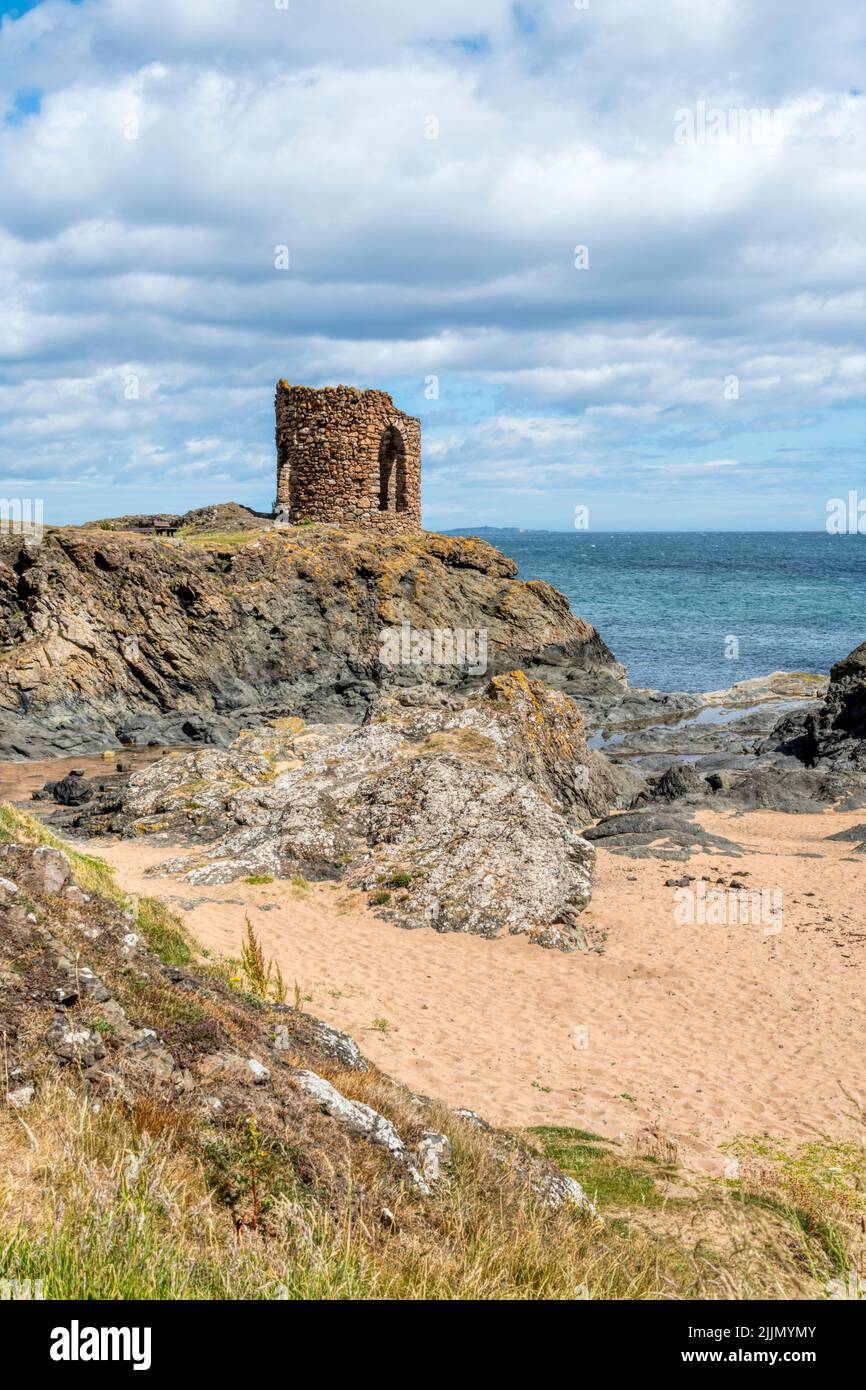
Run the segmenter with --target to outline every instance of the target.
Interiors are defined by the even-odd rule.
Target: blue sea
[[[830,666],[866,639],[866,537],[805,533],[636,533],[548,532],[485,528],[456,534],[478,534],[518,562],[521,579],[544,579],[566,595],[574,612],[594,625],[620,661],[628,667],[630,684],[666,690],[699,691],[719,688],[778,669],[828,673]],[[726,658],[726,639],[738,639],[738,658]]]

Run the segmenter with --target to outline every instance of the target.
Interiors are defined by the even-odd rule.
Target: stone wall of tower
[[[276,391],[277,505],[288,508],[291,523],[313,520],[354,527],[377,527],[397,531],[415,531],[421,527],[420,484],[421,480],[420,421],[397,409],[387,393],[375,390],[362,391],[344,386],[316,389],[279,382]]]

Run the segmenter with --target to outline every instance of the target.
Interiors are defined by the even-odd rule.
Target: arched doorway
[[[379,511],[403,511],[406,507],[406,485],[405,444],[400,430],[395,426],[388,426],[382,434],[379,450]]]

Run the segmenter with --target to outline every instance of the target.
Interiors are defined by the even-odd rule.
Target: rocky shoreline
[[[279,528],[241,509],[215,508],[177,520],[178,540],[142,537],[124,523],[48,532],[42,545],[7,541],[0,576],[4,655],[0,668],[0,752],[11,759],[175,746],[167,755],[134,770],[122,762],[103,777],[66,776],[43,789],[56,828],[72,834],[142,836],[202,847],[200,860],[176,865],[190,884],[225,883],[250,874],[336,879],[364,892],[380,914],[402,925],[496,936],[506,932],[564,950],[593,948],[579,920],[590,899],[595,841],[623,854],[681,859],[712,845],[694,817],[698,811],[851,809],[866,805],[865,644],[823,676],[780,672],[701,695],[634,689],[604,641],[547,583],[518,581],[515,564],[480,540],[434,535],[372,537],[331,527]],[[462,624],[485,637],[485,669],[420,659],[391,663],[382,660],[382,632],[453,632]]]
[[[515,563],[480,540],[432,535],[384,536],[319,526],[278,528],[250,514],[239,530],[234,508],[210,508],[204,532],[188,521],[172,539],[101,527],[48,530],[41,542],[5,535],[0,544],[0,757],[46,757],[149,744],[228,744],[242,730],[275,717],[295,715],[318,722],[363,722],[383,695],[403,690],[477,690],[492,675],[518,668],[561,689],[620,692],[626,675],[595,629],[572,614],[565,598],[546,583],[517,581]],[[413,632],[484,631],[486,669],[475,673],[469,663],[383,662],[383,635],[406,624]]]

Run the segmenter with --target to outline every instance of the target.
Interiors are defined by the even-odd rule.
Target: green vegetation
[[[765,1246],[761,1256],[780,1272],[793,1262],[806,1284],[824,1295],[829,1277],[863,1270],[862,1228],[866,1219],[866,1146],[818,1141],[798,1145],[762,1138],[740,1138],[727,1147],[737,1157],[736,1176],[719,1183],[706,1182],[680,1196],[669,1195],[683,1179],[675,1164],[652,1155],[622,1155],[617,1144],[581,1130],[537,1126],[531,1132],[539,1139],[547,1156],[580,1182],[587,1194],[625,1230],[630,1230],[642,1211],[651,1210],[674,1228],[687,1223],[694,1229],[701,1223],[718,1228],[720,1217],[732,1230],[756,1220]]]
[[[352,1191],[370,1178],[359,1148],[354,1173],[350,1151],[342,1153],[349,1185],[343,1206],[330,1206],[297,1177],[291,1143],[263,1135],[247,1120],[224,1130],[158,1101],[131,1108],[112,1101],[97,1112],[61,1082],[43,1086],[26,1116],[32,1142],[13,1113],[0,1111],[0,1278],[42,1278],[46,1298],[139,1299],[616,1299],[825,1297],[831,1266],[819,1244],[793,1242],[786,1219],[720,1189],[688,1201],[665,1201],[657,1167],[621,1157],[582,1131],[547,1128],[533,1132],[551,1153],[571,1163],[579,1179],[595,1186],[603,1224],[565,1207],[553,1212],[494,1162],[489,1136],[438,1112],[430,1120],[450,1133],[455,1148],[450,1174],[440,1191],[421,1205],[407,1194],[397,1206],[397,1230],[368,1223],[354,1211]],[[339,1078],[343,1091],[387,1112],[402,1129],[408,1121],[381,1078],[359,1074]],[[702,1228],[701,1216],[710,1213],[716,1220]]]
[[[168,909],[159,899],[152,897],[138,898],[138,912],[136,926],[151,949],[167,964],[183,968],[192,965],[194,958],[194,950],[188,934],[179,917]]]
[[[622,1157],[617,1148],[599,1136],[581,1130],[541,1126],[530,1131],[540,1139],[545,1154],[569,1175],[575,1177],[593,1202],[602,1207],[660,1206],[663,1201],[658,1185],[661,1178],[669,1176],[672,1170],[649,1161]]]
[[[388,886],[395,889],[408,888],[412,881],[412,875],[406,871],[397,871],[387,879]]]
[[[253,874],[246,877],[244,881],[250,885],[265,885],[273,883],[274,879],[272,874]]]
[[[72,864],[75,882],[83,891],[98,893],[116,902],[122,901],[125,896],[116,884],[112,871],[106,863],[97,857],[80,852],[55,835],[35,817],[20,811],[7,803],[0,803],[0,841],[31,845],[46,845],[61,849],[67,854]]]
[[[817,1245],[824,1253],[836,1272],[843,1275],[851,1268],[850,1229],[857,1226],[866,1227],[866,1148],[862,1144],[836,1143],[821,1139],[800,1144],[758,1137],[738,1139],[728,1147],[738,1162],[739,1174],[733,1185],[741,1190],[745,1200],[781,1215],[792,1230],[804,1254]]]
[[[223,531],[201,532],[184,527],[177,531],[177,537],[187,544],[198,546],[204,549],[218,549],[239,547],[261,538],[263,531],[253,528],[231,532]]]
[[[125,1100],[108,1094],[97,1107],[72,1074],[46,1062],[26,1112],[0,1107],[0,1279],[42,1279],[45,1298],[140,1299],[397,1299],[488,1300],[825,1298],[830,1279],[863,1271],[863,1230],[866,1223],[866,1148],[823,1138],[801,1145],[744,1137],[730,1146],[735,1176],[723,1182],[683,1173],[661,1139],[656,1152],[636,1153],[586,1130],[542,1125],[513,1138],[475,1128],[442,1105],[419,1109],[410,1094],[376,1071],[324,1070],[342,1094],[385,1115],[411,1147],[423,1126],[442,1131],[453,1144],[452,1162],[430,1196],[419,1193],[384,1149],[348,1137],[311,1108],[293,1114],[294,1096],[270,1132],[266,1105],[252,1118],[245,1106],[218,1121],[204,1106],[183,1104],[153,1088]],[[201,979],[199,991],[180,990],[162,970],[130,968],[106,935],[89,945],[87,962],[103,977],[135,1026],[155,1028],[180,1065],[196,1074],[197,1060],[224,1048],[254,1055],[274,1016],[267,1001],[286,991],[249,922],[240,962],[205,955],[163,904],[149,897],[139,902],[136,929],[167,963],[182,964]],[[30,816],[0,806],[0,837],[18,842],[55,844],[69,853],[80,887],[128,909],[129,901],[105,864],[62,843]],[[527,1175],[530,1150],[544,1154],[577,1180],[597,1207],[597,1219],[568,1204],[553,1209]],[[309,1022],[289,1012],[278,1017],[293,1029],[291,1065],[309,1065],[303,1039]],[[90,1004],[82,1018],[114,1046],[111,1027]],[[385,1035],[393,1025],[377,1017],[371,1028]],[[386,1207],[394,1222],[378,1219]]]
[[[104,1038],[112,1037],[116,1031],[113,1024],[104,1018],[96,1018],[88,1021],[88,1027],[93,1031],[97,1033]]]
[[[276,962],[266,959],[262,945],[247,914],[246,919],[246,931],[241,950],[241,964],[250,992],[259,999],[285,1003],[288,991],[279,966]]]

